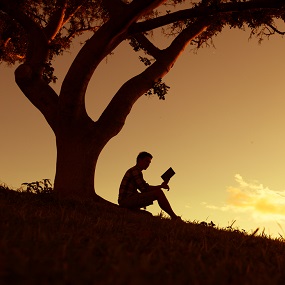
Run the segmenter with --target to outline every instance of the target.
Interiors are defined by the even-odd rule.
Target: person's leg
[[[170,204],[163,191],[161,190],[154,190],[155,193],[157,198],[158,203],[162,210],[163,210],[168,214],[169,214],[172,219],[175,219],[179,217],[173,211]]]
[[[137,209],[144,208],[150,205],[152,205],[154,200],[156,200],[154,193],[150,192],[145,192],[147,193],[137,193],[120,201],[119,200],[119,205],[126,208],[133,209]]]
[[[170,204],[162,190],[158,189],[159,190],[153,190],[148,192],[140,193],[135,194],[123,200],[120,204],[121,206],[132,209],[145,207],[146,206],[151,205],[153,201],[157,200],[160,207],[163,210],[168,214],[169,214],[172,219],[175,219],[180,218],[175,214],[170,205]]]

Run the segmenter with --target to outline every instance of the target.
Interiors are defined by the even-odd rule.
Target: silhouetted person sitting
[[[139,209],[153,204],[153,201],[157,200],[160,208],[170,215],[172,219],[177,219],[181,220],[181,218],[174,213],[164,193],[161,189],[169,189],[168,182],[164,182],[160,185],[156,186],[152,186],[147,183],[143,178],[142,170],[146,170],[149,166],[151,162],[152,158],[152,154],[145,152],[141,152],[137,157],[137,161],[136,165],[129,169],[125,174],[120,185],[118,202],[120,206],[131,209]]]

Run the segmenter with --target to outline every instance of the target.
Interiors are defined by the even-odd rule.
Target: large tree
[[[206,44],[211,44],[211,39],[226,26],[242,29],[246,26],[261,39],[274,34],[282,34],[277,25],[285,21],[285,0],[203,0],[199,1],[167,0],[16,0],[0,0],[0,61],[18,65],[15,74],[15,81],[24,94],[43,115],[55,134],[57,149],[56,175],[54,185],[55,193],[61,198],[98,198],[94,188],[94,177],[96,165],[100,153],[109,140],[120,132],[133,105],[142,95],[156,93],[163,100],[168,88],[161,80],[170,70],[187,45],[192,44],[198,48]],[[85,94],[89,82],[99,64],[124,41],[128,41],[135,51],[141,51],[140,60],[146,65],[145,70],[122,85],[95,123],[88,115],[85,106]],[[52,64],[55,58],[62,55],[64,51],[69,49],[71,43],[84,33],[89,36],[73,61],[63,81],[59,95],[54,91],[50,83],[56,79]],[[160,29],[163,35],[167,36],[169,44],[167,48],[161,49],[153,43],[156,33]]]

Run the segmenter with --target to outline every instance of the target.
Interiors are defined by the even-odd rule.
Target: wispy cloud
[[[275,191],[270,189],[257,181],[253,181],[249,182],[245,181],[239,173],[235,175],[236,186],[231,186],[227,188],[228,196],[226,205],[219,207],[207,204],[206,207],[217,210],[226,211],[244,212],[248,212],[255,218],[259,220],[280,220],[285,221],[285,191]]]

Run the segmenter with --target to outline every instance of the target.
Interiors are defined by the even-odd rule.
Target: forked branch
[[[106,137],[115,136],[120,131],[124,124],[126,119],[134,104],[140,97],[153,87],[153,85],[168,73],[184,49],[190,41],[205,31],[210,24],[209,20],[202,20],[198,21],[180,33],[173,41],[167,49],[163,50],[156,61],[144,71],[140,74],[127,81],[118,91],[100,117],[97,122],[99,126],[106,135]],[[104,127],[108,125],[108,130]]]
[[[144,51],[156,59],[158,59],[160,54],[161,54],[161,50],[154,45],[146,36],[141,33],[133,36],[135,39],[139,44]]]
[[[54,39],[54,38],[58,33],[62,27],[64,22],[66,9],[67,7],[67,0],[58,0],[57,3],[59,8],[56,10],[54,14],[50,17],[49,22],[44,31],[49,42],[50,41]]]
[[[273,31],[273,33],[277,33],[281,35],[285,35],[285,32],[282,32],[272,25],[271,24],[267,24],[267,26],[269,26]],[[270,34],[272,34],[271,31]]]

